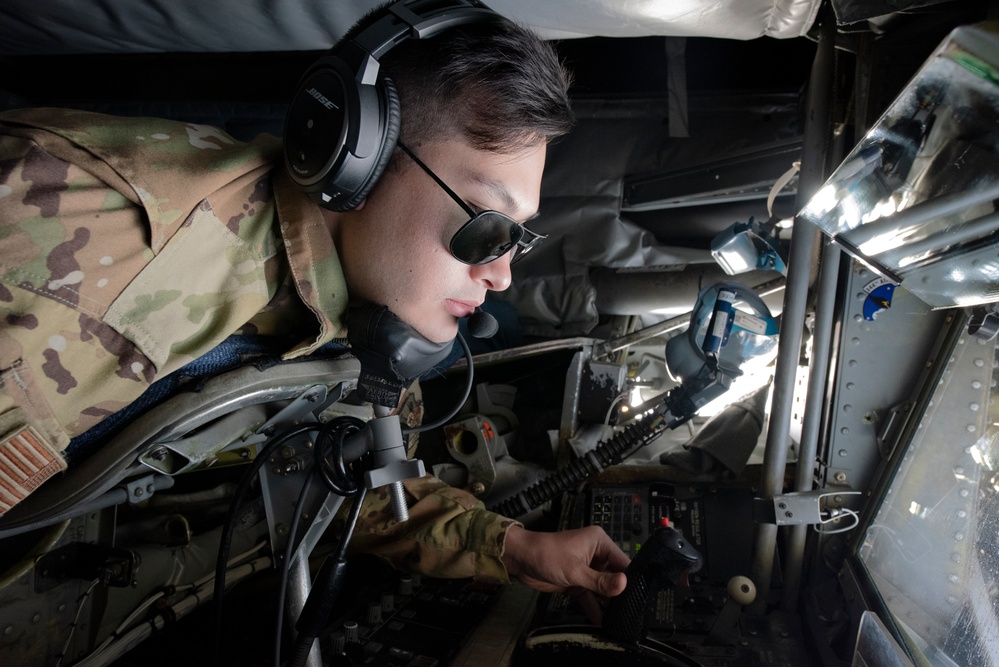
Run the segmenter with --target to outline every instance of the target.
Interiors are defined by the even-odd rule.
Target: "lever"
[[[632,561],[626,572],[628,582],[624,593],[611,599],[604,615],[603,628],[606,634],[621,642],[636,643],[644,638],[646,630],[646,613],[650,603],[658,592],[669,585],[689,586],[688,575],[698,571],[702,565],[702,557],[698,550],[690,544],[678,530],[668,525],[659,528],[651,534]]]
[[[744,606],[751,604],[756,598],[756,589],[752,580],[744,576],[734,576],[727,583],[727,599],[721,611],[718,615],[704,643],[723,644],[730,644]]]

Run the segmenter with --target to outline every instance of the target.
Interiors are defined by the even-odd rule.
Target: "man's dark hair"
[[[532,32],[498,16],[496,20],[454,27],[430,39],[408,41],[396,47],[382,58],[383,72],[393,80],[400,94],[402,123],[401,140],[415,146],[440,137],[462,135],[476,148],[496,152],[510,152],[541,141],[547,142],[568,132],[574,121],[568,96],[570,77],[553,48]]]

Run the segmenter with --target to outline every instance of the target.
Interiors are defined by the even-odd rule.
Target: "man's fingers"
[[[587,568],[579,574],[585,580],[578,582],[577,586],[603,597],[612,597],[618,595],[626,588],[627,578],[624,573],[616,572],[603,572]]]
[[[614,544],[615,548],[608,554],[607,561],[607,569],[609,570],[621,572],[626,571],[631,562],[629,556]]]
[[[625,574],[620,572],[601,572],[597,574],[595,583],[596,585],[595,592],[606,597],[612,597],[618,595],[623,592],[627,584],[627,578]]]

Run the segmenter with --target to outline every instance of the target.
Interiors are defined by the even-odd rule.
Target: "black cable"
[[[361,505],[365,498],[367,490],[363,484],[360,484],[356,493],[354,502],[349,513],[335,556],[338,561],[343,561],[345,558],[347,547],[354,531],[357,520],[359,516]]]
[[[298,527],[308,491],[316,476],[319,475],[329,490],[341,496],[351,495],[357,491],[359,486],[357,477],[352,475],[344,460],[342,448],[346,438],[358,432],[364,427],[365,423],[359,419],[347,416],[334,418],[320,429],[316,439],[314,464],[301,490],[291,523],[279,585],[277,623],[275,631],[275,667],[280,667],[281,645],[283,631],[284,611],[291,561],[293,556]]]
[[[540,480],[530,487],[488,508],[495,513],[512,518],[516,518],[525,514],[570,488],[574,487],[598,471],[618,463],[634,450],[651,442],[665,430],[677,426],[677,420],[667,422],[666,417],[669,412],[664,403],[652,412],[581,457],[574,460],[567,466]]]
[[[327,446],[334,448],[331,454],[336,467],[332,472],[341,479],[331,480],[341,489],[351,488],[354,499],[335,553],[327,558],[314,580],[313,585],[296,625],[298,632],[288,663],[288,667],[299,667],[305,664],[312,647],[326,623],[344,579],[346,570],[346,551],[355,528],[367,490],[361,481],[361,471],[347,468],[343,455],[343,445],[347,436],[359,430],[358,423],[364,423],[352,418],[340,418],[336,427],[324,428],[319,445],[322,461],[327,459],[326,451]],[[319,470],[325,481],[327,471],[320,465]]]
[[[470,395],[473,384],[473,364],[472,355],[469,347],[460,332],[455,336],[463,349],[467,365],[468,373],[466,385],[463,396],[454,407],[449,414],[434,422],[411,428],[403,428],[402,432],[404,436],[414,433],[422,433],[442,426],[453,418],[460,410],[467,400]]]
[[[294,552],[295,542],[301,517],[309,490],[318,472],[318,466],[314,466],[309,472],[300,492],[295,510],[291,521],[279,582],[276,625],[274,643],[274,667],[281,667],[280,661],[284,616],[284,607],[287,594],[288,582],[290,571],[290,565]]]
[[[329,490],[341,496],[351,495],[357,491],[358,482],[351,473],[343,457],[343,446],[346,438],[360,432],[366,424],[359,419],[347,416],[343,416],[330,421],[321,431],[317,440],[317,450],[316,462],[321,478]]]
[[[346,551],[357,521],[367,490],[363,484],[359,484],[345,527],[335,554],[328,557],[316,577],[313,587],[297,624],[298,634],[287,667],[303,667],[314,643],[325,625],[345,576],[346,566]]]
[[[258,472],[268,460],[272,452],[292,438],[322,428],[321,424],[311,423],[293,427],[276,438],[262,448],[241,479],[233,498],[222,530],[215,573],[213,604],[214,610],[212,627],[215,665],[221,665],[222,612],[227,564],[238,511]]]

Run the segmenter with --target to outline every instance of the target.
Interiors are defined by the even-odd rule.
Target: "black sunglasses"
[[[494,210],[487,210],[477,213],[468,205],[407,147],[399,143],[399,148],[404,152],[421,168],[469,215],[470,219],[455,232],[450,241],[449,246],[450,253],[458,260],[469,265],[482,265],[493,261],[512,251],[511,264],[518,261],[548,236],[533,232],[509,216]]]

